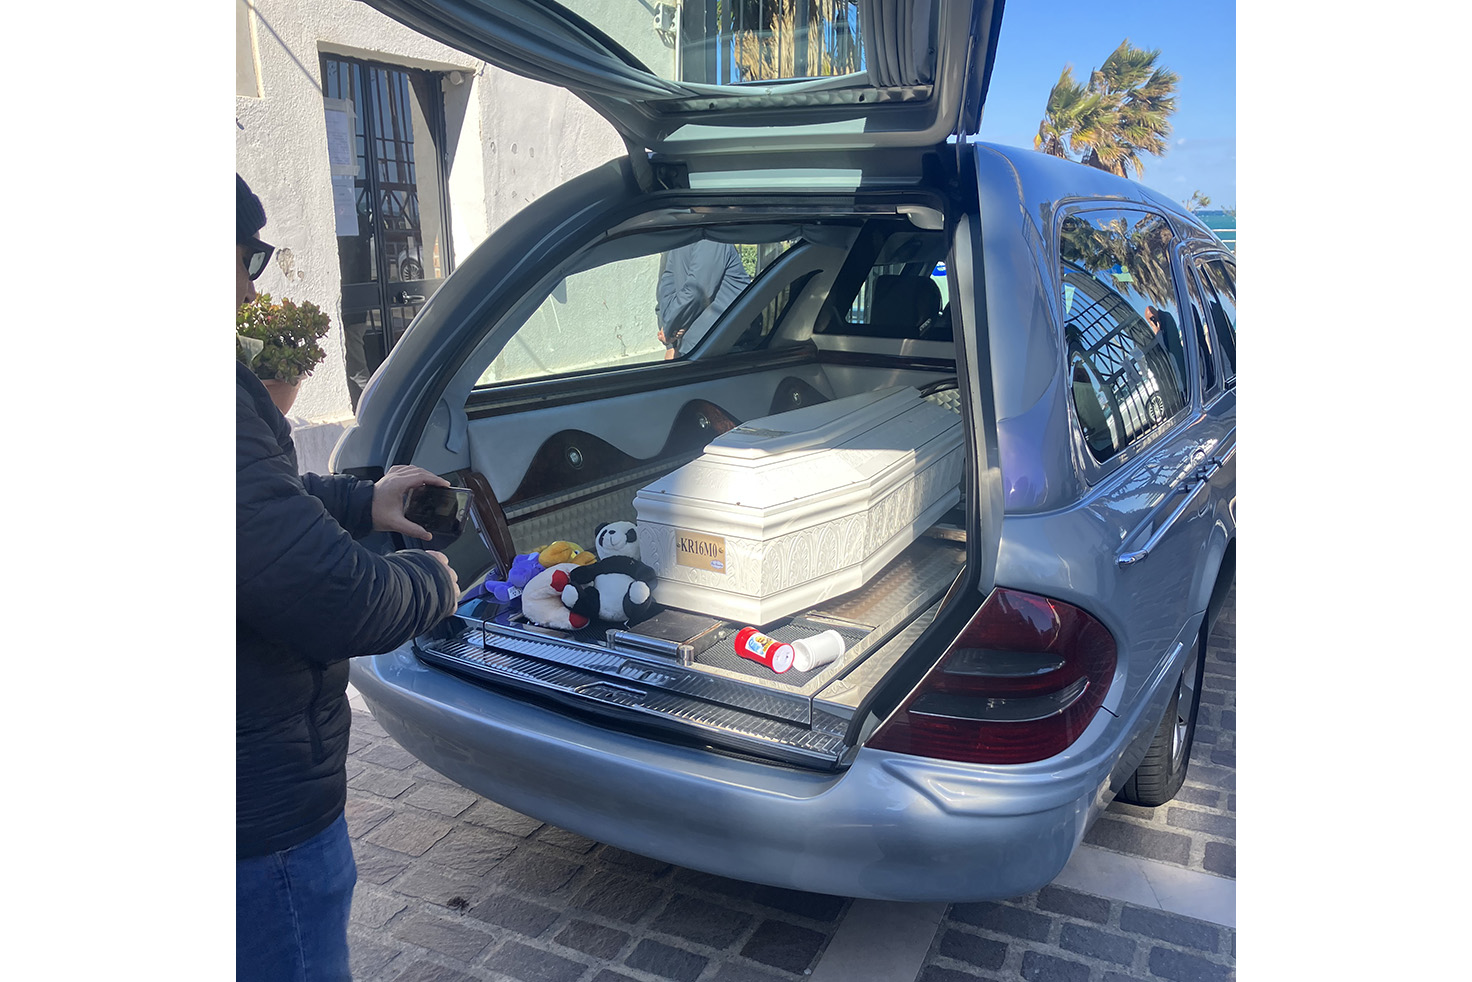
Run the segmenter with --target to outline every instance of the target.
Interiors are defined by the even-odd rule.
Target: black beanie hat
[[[266,215],[261,201],[250,189],[244,180],[237,173],[237,244],[245,243],[255,238],[260,229],[266,224]]]

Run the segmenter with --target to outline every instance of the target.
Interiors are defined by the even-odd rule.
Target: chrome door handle
[[[1158,527],[1145,544],[1138,550],[1120,553],[1116,560],[1118,567],[1128,567],[1146,558],[1176,521],[1188,510],[1200,492],[1207,485],[1203,482],[1192,485],[1186,482],[1178,485],[1174,493],[1184,496],[1168,518]]]
[[[409,295],[402,290],[391,299],[396,304],[404,305],[422,303],[425,301],[426,297],[422,295]]]

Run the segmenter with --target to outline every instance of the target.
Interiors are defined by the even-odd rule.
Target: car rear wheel
[[[1178,793],[1186,775],[1197,721],[1204,670],[1206,640],[1203,632],[1195,643],[1155,736],[1140,765],[1118,794],[1120,801],[1147,807],[1155,807],[1169,802]]]

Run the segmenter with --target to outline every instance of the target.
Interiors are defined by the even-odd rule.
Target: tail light
[[[867,742],[870,748],[971,763],[1022,763],[1049,758],[1074,743],[1098,712],[1115,669],[1117,650],[1112,636],[1098,620],[1076,606],[1036,595],[999,588],[988,598],[937,663]]]

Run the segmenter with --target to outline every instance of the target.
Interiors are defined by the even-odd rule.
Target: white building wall
[[[264,203],[269,222],[261,237],[278,248],[272,263],[256,283],[260,291],[316,304],[332,317],[333,329],[324,341],[326,360],[302,385],[291,416],[303,470],[325,470],[328,453],[351,415],[344,365],[339,268],[318,55],[325,51],[403,67],[460,73],[461,82],[445,82],[452,245],[458,261],[523,206],[562,182],[626,152],[613,127],[568,92],[509,74],[422,36],[355,0],[237,0],[237,168]]]

